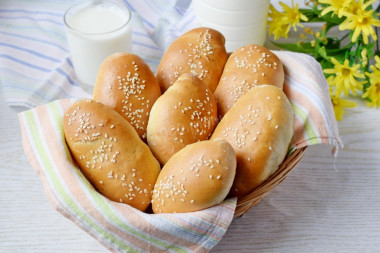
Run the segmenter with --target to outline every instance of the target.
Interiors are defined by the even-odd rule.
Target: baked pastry
[[[270,85],[262,85],[253,88],[241,97],[226,114],[216,128],[210,140],[226,140],[231,144],[237,157],[237,171],[234,183],[231,189],[231,195],[236,196],[240,198],[248,194],[273,174],[277,169],[286,156],[293,134],[294,117],[292,107],[286,96],[280,88]]]
[[[73,104],[67,111],[64,117],[63,122],[64,132],[67,144],[72,155],[84,175],[99,192],[111,200],[128,204],[142,211],[146,209],[151,201],[151,193],[157,178],[160,172],[160,165],[151,152],[146,144],[140,139],[135,130],[123,117],[110,107],[98,102],[91,100],[82,100]]]
[[[230,189],[234,179],[236,168],[236,158],[233,150],[230,144],[225,141],[202,141],[187,146],[172,157],[163,168],[158,178],[153,191],[152,206],[154,213],[179,213],[197,211],[216,205],[223,201],[227,195]]]
[[[156,76],[163,94],[183,73],[191,73],[201,79],[209,88],[213,93],[218,83],[225,63],[227,59],[227,55],[225,47],[225,37],[219,32],[210,28],[195,28],[177,38],[169,47],[162,58],[157,70]]]
[[[212,93],[206,85],[198,78],[190,74],[183,74],[156,102],[152,108],[147,129],[147,138],[148,144],[153,153],[163,166],[169,160],[171,156],[189,144],[209,138],[217,123],[217,106]]]
[[[120,114],[135,128],[141,139],[146,139],[146,129],[151,108],[156,100],[161,94],[157,80],[147,64],[138,56],[133,54],[120,52],[107,57],[100,67],[97,77],[93,93],[93,99],[101,102],[115,109]]]
[[[221,117],[224,116],[234,103],[244,94],[253,87],[264,84],[268,84],[273,85],[282,89],[284,81],[284,72],[282,64],[278,57],[268,49],[262,46],[254,44],[251,44],[240,48],[231,54],[226,63],[217,88],[214,93],[216,99],[218,104],[218,112]]]

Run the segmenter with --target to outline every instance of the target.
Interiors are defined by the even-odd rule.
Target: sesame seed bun
[[[227,55],[225,47],[225,37],[219,32],[210,28],[196,28],[178,37],[169,47],[162,58],[156,74],[162,92],[165,92],[183,73],[192,73],[202,80],[210,89],[213,93],[216,88],[223,70],[224,65],[227,59]]]
[[[282,89],[284,81],[284,74],[283,65],[276,55],[266,48],[262,46],[254,44],[241,47],[231,54],[227,61],[218,85],[214,93],[216,99],[218,104],[218,112],[221,117],[224,116],[236,101],[249,90],[253,87],[265,84],[273,85]]]
[[[64,117],[63,122],[64,132],[67,144],[73,157],[84,175],[99,192],[111,200],[128,204],[142,211],[146,209],[151,201],[151,193],[157,178],[160,172],[160,165],[151,152],[148,147],[139,137],[135,130],[123,117],[110,107],[91,100],[82,100],[73,104],[67,111]]]
[[[161,94],[158,82],[153,73],[143,59],[136,55],[128,53],[115,53],[106,58],[99,69],[93,94],[93,99],[101,102],[113,108],[129,122],[134,127],[141,139],[146,140],[146,129],[151,108],[156,100]]]
[[[281,89],[271,85],[261,85],[253,88],[241,97],[226,114],[214,131],[211,140],[225,140],[231,144],[237,157],[237,170],[235,180],[231,190],[231,194],[238,197],[242,197],[248,194],[275,172],[285,157],[294,132],[293,128],[294,122],[294,117],[292,108],[286,96]]]
[[[183,74],[156,102],[152,108],[147,129],[147,138],[148,144],[153,153],[163,166],[169,160],[171,156],[189,144],[209,138],[217,123],[217,106],[212,93],[208,87],[198,78],[190,74]]]
[[[236,170],[236,158],[233,150],[230,144],[225,141],[201,141],[187,146],[172,157],[163,168],[158,178],[153,191],[152,205],[154,213],[181,213],[201,210],[218,204],[224,200],[228,193],[232,185]]]

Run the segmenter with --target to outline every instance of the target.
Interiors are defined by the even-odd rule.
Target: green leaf
[[[351,48],[356,44],[352,43],[349,43],[349,44],[341,48],[338,47],[340,46],[334,46],[333,48],[329,48],[329,46],[326,46],[326,51],[328,55],[335,55],[343,53],[350,51],[351,51]]]
[[[346,58],[347,58],[346,55],[347,51],[343,51],[338,54],[332,55],[330,56],[333,57],[338,61],[342,63],[343,63]]]
[[[302,43],[281,43],[271,42],[275,45],[279,47],[290,51],[297,52],[305,53],[309,54],[313,54],[314,52],[314,47],[312,47],[310,42]]]
[[[318,52],[321,57],[327,60],[329,60],[329,57],[327,55],[326,50],[324,46],[323,46],[319,48]]]
[[[326,69],[331,68],[334,66],[330,61],[324,59],[319,62],[322,68],[322,69]]]
[[[335,14],[333,16],[333,12],[330,12],[322,16],[319,17],[321,18],[325,21],[329,23],[331,23],[335,25],[338,25],[342,23],[345,19],[344,17],[340,18]],[[327,25],[329,25],[328,23]]]
[[[325,21],[323,19],[319,17],[320,13],[320,11],[316,11],[312,9],[301,9],[303,8],[299,9],[300,12],[305,15],[308,19],[307,23],[308,22],[321,22]]]

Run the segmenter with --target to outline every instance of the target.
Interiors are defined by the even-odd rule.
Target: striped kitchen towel
[[[5,100],[9,106],[22,106],[30,108],[50,102],[56,99],[86,97],[90,97],[78,84],[70,57],[64,29],[63,16],[65,11],[73,4],[82,0],[0,0],[0,77]],[[143,58],[151,68],[155,72],[164,51],[176,37],[196,26],[195,17],[189,6],[191,0],[113,0],[125,3],[132,12],[132,52]]]
[[[340,138],[338,130],[337,122],[335,118],[326,80],[324,76],[323,71],[319,63],[311,56],[304,54],[285,51],[274,51],[281,61],[284,67],[285,74],[284,91],[291,103],[295,114],[294,140],[291,146],[291,150],[297,149],[314,144],[325,143],[333,145],[333,155],[336,155],[339,148],[343,148],[343,143]]]
[[[40,177],[50,201],[57,210],[95,238],[111,251],[116,252],[207,252],[218,243],[226,231],[232,220],[236,204],[236,198],[226,200],[217,206],[202,211],[178,214],[147,214],[125,204],[111,201],[99,194],[83,176],[71,157],[64,138],[62,119],[67,108],[73,103],[73,99],[65,99],[56,101],[19,114],[22,129],[24,150],[33,167]]]
[[[63,133],[62,118],[67,108],[73,103],[75,98],[55,101],[19,114],[23,137],[23,143],[25,151],[33,167],[39,175],[51,202],[56,209],[98,240],[112,251],[139,252],[158,252],[162,251],[175,252],[207,252],[219,242],[232,221],[236,204],[236,199],[227,199],[220,205],[198,212],[182,214],[146,214],[124,204],[109,201],[94,190],[74,163],[67,148]],[[285,71],[285,79],[284,90],[292,105],[295,115],[294,137],[290,152],[303,147],[319,143],[328,143],[336,148],[342,146],[328,91],[328,87],[320,65],[311,57],[303,54],[288,52],[275,52],[282,61]]]

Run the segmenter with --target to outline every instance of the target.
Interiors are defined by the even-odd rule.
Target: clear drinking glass
[[[66,29],[66,35],[71,55],[74,70],[81,86],[87,91],[92,92],[98,71],[105,58],[114,53],[119,52],[131,52],[132,46],[131,12],[127,7],[120,3],[112,1],[96,0],[88,0],[74,5],[67,10],[64,16],[64,22]]]

